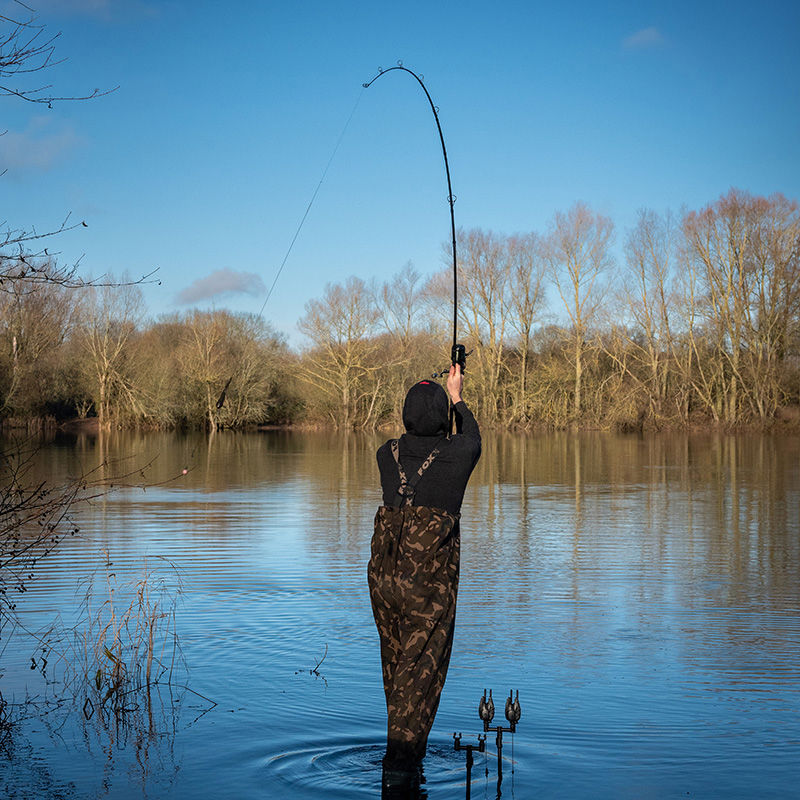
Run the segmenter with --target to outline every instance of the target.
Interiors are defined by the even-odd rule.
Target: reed
[[[56,783],[52,777],[33,775],[24,756],[32,729],[43,732],[54,742],[66,741],[77,743],[103,768],[97,771],[98,795],[106,793],[109,775],[119,772],[128,787],[138,785],[143,796],[161,796],[179,771],[173,748],[175,737],[214,708],[217,704],[187,686],[188,671],[177,634],[178,609],[184,590],[180,572],[174,564],[163,557],[148,557],[132,578],[127,579],[105,550],[102,565],[83,582],[76,599],[75,622],[69,625],[59,618],[44,631],[27,631],[19,619],[14,618],[14,629],[23,635],[22,641],[37,641],[36,653],[30,658],[41,684],[21,700],[8,702],[0,693],[0,759],[6,757],[8,773],[25,796],[49,796],[40,787]]]
[[[146,558],[142,575],[127,582],[120,582],[108,552],[104,550],[105,562],[101,573],[89,579],[80,605],[81,619],[71,630],[72,643],[69,655],[64,662],[64,682],[76,696],[85,696],[84,715],[91,716],[95,709],[109,710],[118,718],[148,696],[150,688],[160,683],[172,684],[178,670],[185,673],[185,663],[180,647],[176,627],[176,608],[184,589],[177,566],[163,557]],[[154,570],[151,562],[155,560],[162,569]],[[100,595],[95,594],[97,586],[102,587]]]

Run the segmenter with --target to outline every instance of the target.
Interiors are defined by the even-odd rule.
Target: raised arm
[[[463,384],[463,376],[459,364],[451,366],[447,381],[447,389],[455,410],[456,433],[475,439],[480,443],[480,432],[476,421],[472,413],[464,402],[461,395]]]

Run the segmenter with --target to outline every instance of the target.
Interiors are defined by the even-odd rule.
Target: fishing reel
[[[453,366],[458,365],[460,366],[462,375],[466,370],[466,360],[467,356],[471,355],[473,351],[466,352],[464,345],[459,343],[452,346],[451,355],[451,363]],[[434,372],[431,377],[435,379],[448,375],[450,367],[440,372]]]

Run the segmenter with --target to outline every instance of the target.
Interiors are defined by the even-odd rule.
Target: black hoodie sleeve
[[[478,447],[480,450],[480,434],[478,425],[472,413],[467,406],[465,402],[462,400],[454,406],[456,427],[456,433],[471,439],[477,440]]]

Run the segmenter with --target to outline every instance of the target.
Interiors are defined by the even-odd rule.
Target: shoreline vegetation
[[[731,425],[698,418],[682,424],[670,423],[650,425],[645,422],[633,424],[609,425],[574,422],[560,426],[549,425],[544,423],[528,425],[524,427],[510,428],[495,424],[488,427],[494,432],[518,434],[535,434],[563,430],[577,432],[607,432],[641,434],[673,433],[677,432],[696,433],[781,433],[800,434],[800,406],[787,406],[778,408],[775,416],[765,423],[758,420],[752,420]],[[20,420],[15,418],[3,420],[0,424],[0,434],[11,438],[23,432],[25,436],[40,436],[46,439],[55,434],[69,434],[81,436],[97,436],[113,431],[136,430],[142,432],[172,430],[196,431],[205,429],[201,427],[160,427],[141,425],[114,426],[102,429],[96,417],[78,418],[59,420],[54,417]],[[228,427],[220,425],[213,431],[244,432],[320,432],[342,430],[341,426],[337,426],[325,421],[299,421],[274,424],[245,424]],[[388,420],[364,430],[391,433],[403,432],[402,422]]]
[[[800,430],[800,211],[796,202],[778,194],[763,198],[734,189],[704,208],[675,215],[644,210],[622,240],[621,263],[614,260],[614,222],[581,203],[553,216],[545,232],[508,235],[477,229],[459,231],[459,337],[468,350],[466,392],[481,424],[497,430],[603,429],[621,431],[692,429]],[[70,288],[45,280],[29,281],[30,261],[3,254],[0,287],[0,430],[45,430],[323,428],[366,430],[399,427],[406,387],[446,368],[452,333],[452,277],[449,268],[424,279],[410,263],[385,282],[367,283],[356,276],[325,286],[322,296],[308,302],[298,327],[311,344],[297,351],[261,317],[226,310],[192,311],[148,319],[139,286],[122,279],[119,284]],[[38,277],[60,268],[45,258],[36,267]],[[216,407],[227,385],[225,404]]]

